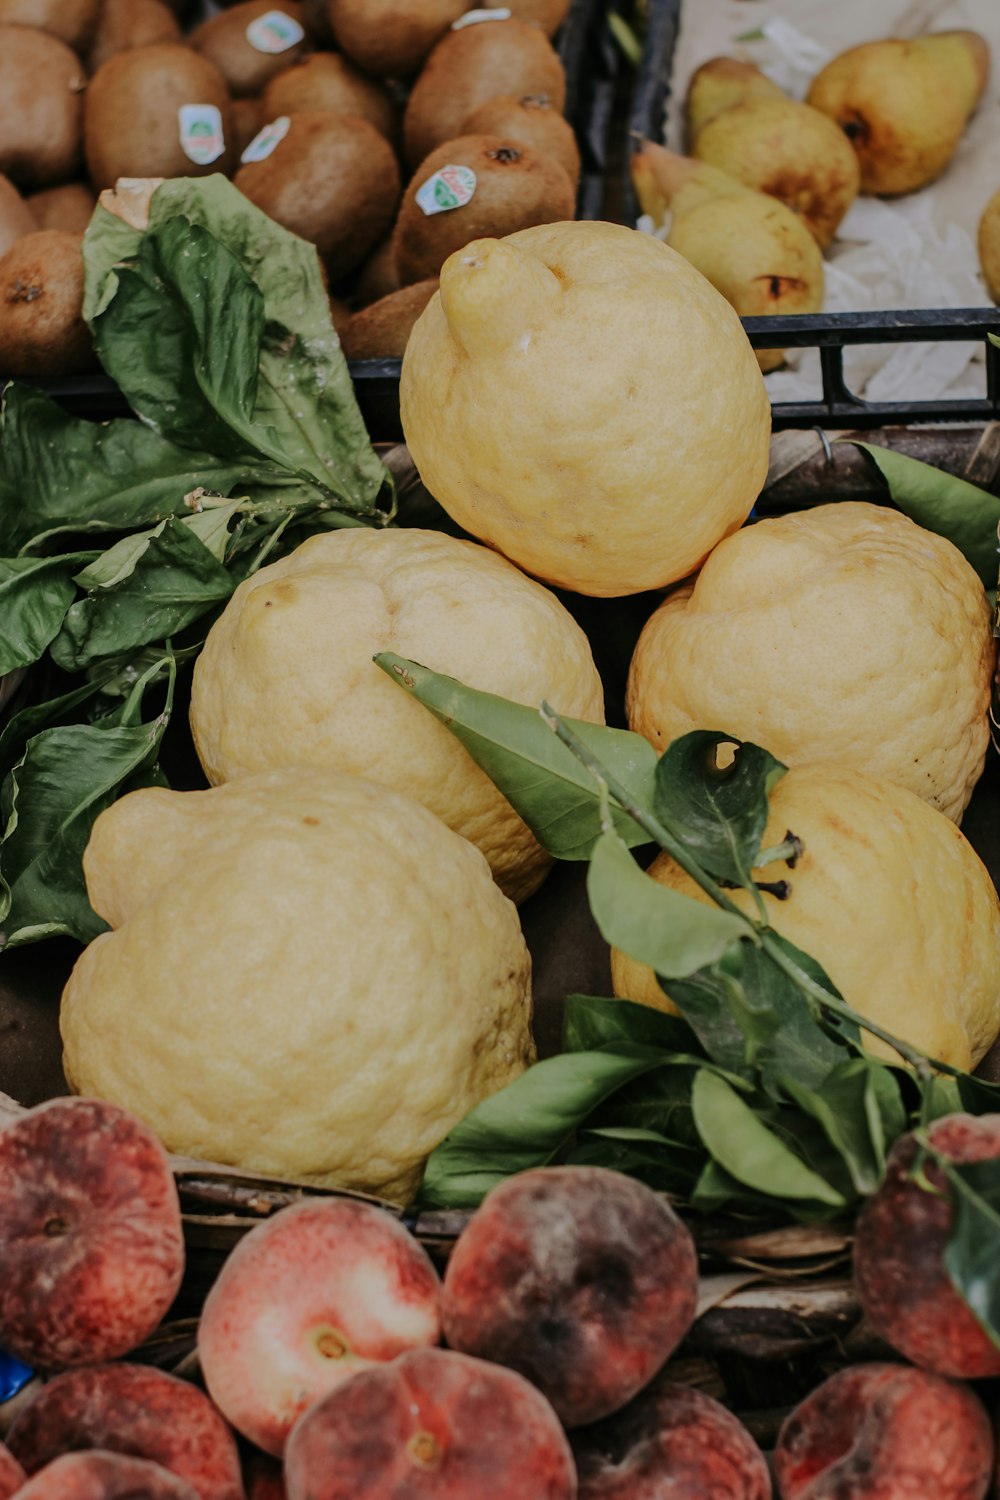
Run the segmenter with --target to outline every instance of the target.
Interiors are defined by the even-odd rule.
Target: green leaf
[[[844,1196],[813,1171],[780,1140],[730,1085],[715,1073],[704,1069],[696,1073],[692,1089],[692,1105],[696,1127],[706,1148],[718,1164],[740,1183],[772,1198],[810,1201],[838,1209],[846,1207]]]
[[[182,520],[169,519],[141,537],[129,537],[77,577],[77,581],[91,591],[69,608],[61,632],[52,643],[51,654],[57,665],[68,671],[84,669],[99,659],[159,641],[177,634],[218,604],[229,599],[237,580]]]
[[[728,991],[734,1014],[747,1039],[747,1061],[757,1067],[763,1088],[773,1094],[782,1092],[781,1080],[789,1076],[807,1088],[819,1087],[835,1068],[851,1058],[845,1041],[834,1039],[817,1018],[817,1007],[811,1004],[797,984],[775,963],[770,951],[743,946],[738,987]],[[811,977],[821,972],[817,966]],[[771,931],[770,940],[778,937]]]
[[[965,555],[988,589],[996,588],[998,572],[998,525],[1000,521],[1000,498],[971,483],[923,462],[882,447],[849,439],[867,455],[885,480],[894,503],[907,515],[922,526],[947,538]]]
[[[705,871],[717,879],[747,886],[758,854],[768,817],[768,795],[775,784],[785,774],[786,766],[755,744],[734,742],[729,735],[706,731],[693,731],[671,742],[656,767],[654,810],[656,815]],[[719,747],[737,745],[730,764],[719,766]]]
[[[875,1191],[883,1177],[885,1165],[885,1146],[882,1116],[874,1090],[871,1067],[866,1059],[852,1058],[834,1068],[818,1087],[811,1089],[791,1078],[785,1079],[784,1084],[789,1097],[805,1112],[817,1121],[830,1144],[835,1148],[847,1169],[855,1191],[863,1197]]]
[[[594,846],[588,873],[587,890],[592,913],[604,940],[667,978],[685,977],[717,961],[737,941],[755,936],[753,925],[744,916],[724,911],[661,885],[637,866],[624,843],[613,833],[603,833]]]
[[[473,688],[387,651],[373,659],[397,684],[416,698],[450,729],[528,824],[537,839],[556,859],[587,860],[601,831],[600,797],[595,780],[546,725],[537,710]],[[656,758],[652,745],[638,734],[567,719],[570,727],[642,807],[651,809]],[[612,801],[611,814],[616,829],[629,846],[649,842],[649,836]]]
[[[0,559],[0,675],[37,661],[58,632],[77,591],[73,579],[74,570],[94,555],[88,553],[41,559],[29,558]]]
[[[566,1164],[602,1167],[626,1173],[638,1179],[654,1190],[688,1198],[698,1178],[705,1160],[704,1153],[650,1132],[629,1132],[624,1126],[621,1131],[585,1131],[564,1157]]]
[[[563,1020],[562,1047],[566,1052],[594,1050],[624,1042],[661,1047],[666,1051],[677,1053],[697,1053],[699,1045],[694,1032],[682,1017],[623,999],[613,999],[571,994],[565,1001]]]
[[[169,516],[190,514],[184,497],[201,487],[226,495],[236,486],[283,483],[283,476],[273,465],[238,463],[175,446],[139,422],[127,418],[100,424],[71,416],[47,396],[14,382],[5,391],[0,422],[0,547],[8,554],[38,546],[63,533],[121,532],[154,524]]]
[[[5,789],[4,802],[9,811],[0,847],[0,947],[19,945],[52,935],[68,935],[86,943],[106,927],[89,906],[82,870],[82,858],[95,817],[124,791],[159,778],[155,762],[172,701],[173,672],[171,659],[165,658],[144,674],[119,712],[94,724],[74,724],[46,729],[30,740]],[[165,710],[150,723],[138,722],[144,690],[162,671],[168,665],[171,674]]]
[[[191,297],[197,292],[205,298],[199,336],[215,370],[225,369],[227,342],[232,342],[232,318],[222,303],[230,280],[225,255],[236,262],[263,298],[263,323],[254,366],[255,396],[252,427],[233,427],[241,436],[289,470],[319,485],[349,511],[370,516],[389,477],[369,440],[330,314],[316,248],[283,228],[257,208],[221,175],[166,180],[151,196],[148,231],[122,232],[120,220],[100,208],[96,211],[85,240],[86,291],[84,313],[92,328],[102,321],[106,337],[120,338],[121,350],[115,357],[130,395],[132,379],[126,361],[141,358],[124,323],[115,335],[113,305],[121,289],[121,265],[138,259],[143,239],[152,238],[162,247],[160,262],[185,300],[189,315],[199,312]],[[184,260],[184,239],[169,227],[182,219],[218,244],[221,255],[202,242],[204,254]],[[197,373],[191,368],[176,389],[183,393]],[[160,407],[154,420],[171,416]],[[249,379],[249,371],[239,371],[239,379]]]
[[[517,1079],[478,1105],[449,1133],[428,1159],[419,1201],[431,1207],[476,1207],[492,1186],[513,1173],[550,1162],[596,1106],[627,1081],[663,1064],[660,1049],[622,1046],[615,1050],[561,1054],[533,1065]]]
[[[947,1181],[953,1206],[953,1222],[944,1261],[953,1284],[993,1343],[1000,1347],[1000,1231],[1000,1160],[994,1158],[972,1163],[958,1164],[936,1157]]]

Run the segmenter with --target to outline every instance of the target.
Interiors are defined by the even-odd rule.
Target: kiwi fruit
[[[299,0],[243,0],[231,8],[204,21],[190,33],[189,42],[196,52],[213,62],[225,79],[233,96],[257,95],[270,80],[305,53],[311,45],[305,31],[303,8]],[[276,12],[293,22],[301,39],[273,52],[255,44],[251,38],[253,23]]]
[[[0,373],[10,376],[44,378],[82,373],[94,367],[96,362],[90,333],[82,317],[84,281],[83,233],[60,230],[38,230],[19,239],[0,260]]]
[[[434,277],[404,287],[355,313],[340,336],[343,351],[348,360],[385,359],[402,359],[412,328],[437,290],[438,278]]]
[[[7,176],[0,174],[0,257],[19,239],[34,232],[38,227],[30,206]]]
[[[34,218],[36,228],[83,232],[89,223],[96,205],[96,196],[88,184],[77,182],[42,190],[31,195],[25,200]]]
[[[331,319],[335,330],[341,341],[353,315],[348,303],[340,297],[328,296]]]
[[[365,119],[390,140],[394,138],[397,126],[396,109],[388,93],[380,83],[362,73],[341,55],[330,52],[316,52],[280,72],[267,84],[262,96],[264,115],[267,120],[304,111],[330,111],[353,114]]]
[[[479,237],[501,237],[524,228],[574,218],[575,194],[566,171],[551,156],[501,136],[473,135],[449,141],[427,156],[406,190],[393,233],[393,245],[397,271],[403,286],[437,275],[448,256]],[[420,205],[421,188],[437,173],[452,165],[471,169],[476,178],[470,200],[459,207],[428,213]]]
[[[568,14],[572,0],[496,0],[497,5],[501,3],[509,9],[514,18],[539,25],[549,37],[553,36]]]
[[[379,77],[407,79],[419,70],[432,49],[452,24],[470,8],[469,0],[328,0],[328,16],[338,47],[365,71]]]
[[[180,26],[174,12],[161,0],[105,0],[97,29],[88,57],[88,62],[91,72],[95,72],[111,57],[123,51],[160,42],[180,42],[182,38]]]
[[[51,185],[74,177],[80,162],[85,74],[77,55],[63,42],[39,29],[4,25],[0,27],[0,170],[15,182],[30,187]]]
[[[474,24],[448,33],[434,49],[411,90],[404,117],[405,155],[414,169],[441,143],[459,136],[464,122],[480,105],[497,96],[536,94],[548,96],[554,109],[561,112],[565,103],[565,75],[559,57],[540,28],[513,18]]]
[[[162,43],[131,49],[111,57],[94,75],[87,90],[84,118],[84,146],[89,175],[98,190],[112,185],[120,177],[153,177],[200,176],[213,172],[228,172],[235,161],[229,94],[225,80],[212,62],[182,44]],[[225,148],[222,154],[211,162],[191,160],[182,144],[179,110],[186,105],[213,106],[220,112]]]
[[[363,307],[381,299],[400,288],[400,283],[396,267],[391,233],[371,251],[360,270],[354,286],[352,299],[356,307]]]
[[[265,113],[261,98],[247,97],[232,100],[230,106],[231,127],[234,153],[239,159],[264,125],[275,116]]]
[[[501,135],[545,152],[559,162],[567,173],[575,190],[579,181],[581,164],[579,150],[574,132],[561,113],[554,109],[548,97],[543,95],[525,95],[520,98],[501,96],[487,101],[472,112],[462,126],[462,134],[488,134]]]
[[[265,213],[291,231],[315,244],[334,283],[356,267],[391,226],[401,190],[399,167],[391,146],[372,124],[358,116],[333,112],[307,111],[292,115],[287,133],[264,160],[243,165],[233,178],[236,186]]]
[[[103,0],[0,0],[0,25],[23,25],[39,29],[55,37],[80,54],[86,51],[96,30]]]

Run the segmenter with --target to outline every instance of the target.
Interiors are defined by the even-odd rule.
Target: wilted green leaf
[[[673,741],[659,760],[656,771],[654,807],[657,816],[705,871],[717,879],[747,885],[758,854],[768,817],[768,796],[775,783],[784,775],[786,767],[766,751],[750,743],[739,744],[729,764],[719,767],[718,749],[735,744],[728,735],[706,731],[693,731]]]

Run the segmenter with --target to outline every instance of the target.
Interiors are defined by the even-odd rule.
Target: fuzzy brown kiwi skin
[[[257,95],[270,80],[307,52],[311,45],[307,34],[299,42],[279,53],[269,53],[257,50],[245,34],[251,22],[272,11],[279,10],[305,28],[305,15],[300,0],[243,0],[229,9],[204,21],[190,33],[189,42],[194,50],[215,64],[225,79],[234,98]]]
[[[499,237],[541,224],[574,218],[575,194],[566,172],[551,156],[501,136],[464,136],[445,143],[424,160],[404,194],[393,236],[396,268],[403,286],[437,275],[448,256],[478,237]],[[419,189],[433,174],[448,165],[467,165],[476,175],[476,188],[470,201],[461,207],[426,216],[416,201]]]
[[[372,249],[360,270],[353,288],[352,299],[355,308],[362,308],[382,299],[401,288],[395,262],[391,233]]]
[[[340,336],[344,355],[351,361],[370,359],[401,359],[413,326],[437,290],[439,278],[433,277],[401,288],[355,313]]]
[[[97,29],[87,58],[89,69],[93,73],[108,60],[120,52],[143,46],[164,42],[181,43],[182,34],[176,15],[162,0],[103,0],[103,7]]]
[[[102,6],[102,0],[0,0],[0,24],[11,24],[35,27],[57,38],[79,54],[83,54],[89,46],[96,30]]]
[[[4,255],[16,241],[35,231],[38,226],[31,208],[29,204],[5,175],[0,174],[0,256]]]
[[[82,316],[84,273],[82,254],[83,233],[57,230],[40,230],[21,239],[0,259],[0,375],[38,379],[83,373],[97,366],[90,334]]]
[[[263,90],[262,103],[265,120],[272,120],[280,116],[313,110],[354,114],[366,119],[389,140],[394,140],[398,131],[397,110],[387,91],[380,83],[364,74],[339,53],[319,52],[305,57],[276,75]]]
[[[89,175],[97,190],[112,186],[118,177],[158,177],[197,176],[230,171],[236,159],[227,85],[215,65],[186,46],[163,43],[128,50],[110,58],[93,77],[87,89],[84,117],[84,145]],[[215,105],[220,111],[227,150],[216,161],[202,166],[190,160],[181,148],[178,118],[180,106],[190,103]]]
[[[449,33],[436,45],[411,91],[404,116],[405,158],[415,169],[433,149],[445,141],[458,137],[468,116],[488,99],[501,95],[546,94],[554,109],[563,111],[567,84],[560,59],[541,29],[513,18],[471,25]]]
[[[401,188],[398,163],[390,145],[371,123],[355,115],[309,111],[291,116],[288,132],[266,159],[240,167],[233,182],[260,209],[288,229],[316,245],[333,284],[355,269],[392,224]]]
[[[51,186],[74,176],[80,164],[85,71],[75,53],[61,41],[36,28],[0,25],[0,169],[21,187]]]
[[[35,228],[64,230],[83,233],[89,223],[96,205],[96,195],[87,184],[79,182],[61,185],[29,195],[26,201],[35,221]]]
[[[581,163],[579,149],[571,126],[544,95],[528,95],[520,97],[501,96],[488,100],[471,113],[463,125],[461,134],[487,134],[502,135],[547,153],[562,165],[575,189],[579,182]]]
[[[327,14],[338,47],[362,69],[373,76],[406,79],[418,72],[433,48],[456,20],[472,6],[465,0],[328,0]]]

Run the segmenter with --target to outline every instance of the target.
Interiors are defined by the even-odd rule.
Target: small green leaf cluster
[[[660,758],[639,735],[557,718],[472,689],[389,653],[375,660],[458,737],[553,855],[589,861],[588,894],[593,915],[606,941],[653,968],[680,1015],[624,1001],[573,995],[566,1001],[562,1053],[542,1061],[470,1112],[430,1155],[420,1200],[432,1207],[470,1208],[508,1174],[558,1161],[609,1167],[629,1173],[695,1209],[810,1222],[850,1215],[881,1183],[890,1146],[904,1133],[954,1111],[991,1112],[1000,1108],[1000,1088],[928,1057],[850,1009],[822,967],[771,927],[761,889],[777,894],[802,849],[792,829],[778,846],[763,848],[770,791],[786,770],[769,752],[718,733],[695,731],[672,743]],[[945,1167],[957,1210],[948,1266],[957,1286],[991,1333],[1000,1328],[1000,1161]],[[710,905],[659,885],[641,867],[630,850],[645,843],[665,849],[712,899]],[[896,1048],[900,1062],[882,1061],[861,1044],[866,1030]],[[733,887],[750,893],[751,915],[728,895]]]
[[[87,903],[80,861],[94,819],[117,795],[163,777],[158,762],[178,668],[194,656],[213,620],[242,579],[311,532],[337,526],[386,523],[388,478],[368,439],[333,325],[315,251],[262,214],[222,177],[166,181],[152,197],[149,225],[143,232],[99,207],[85,236],[85,312],[99,356],[139,417],[100,424],[73,417],[41,392],[13,383],[5,391],[0,428],[0,678],[31,666],[25,705],[5,722],[0,741],[0,948],[59,933],[88,941],[104,927]]]

